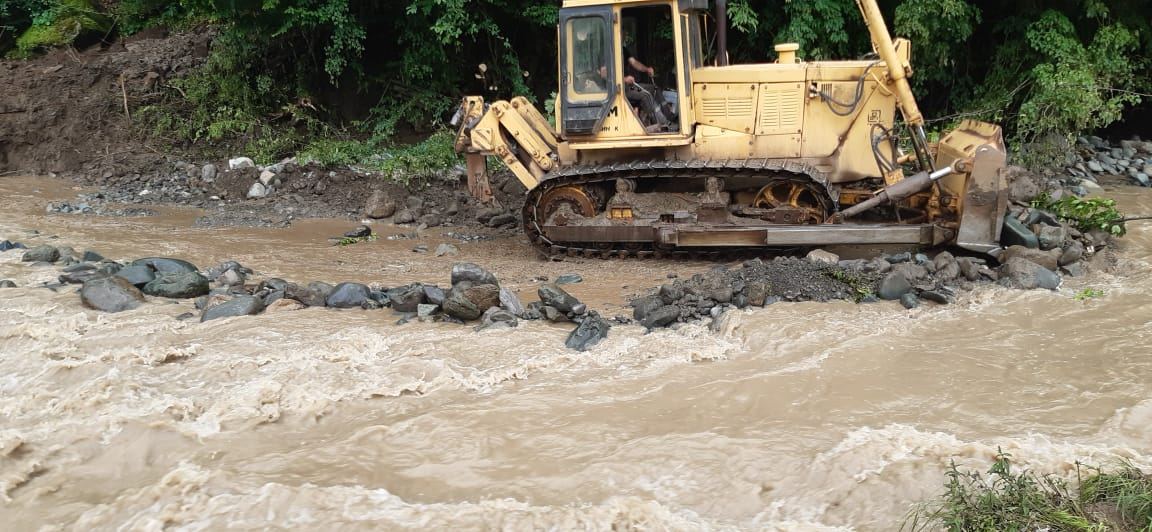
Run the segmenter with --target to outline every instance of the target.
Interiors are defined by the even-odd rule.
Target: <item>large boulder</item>
[[[1067,266],[1081,260],[1086,252],[1085,246],[1080,241],[1071,241],[1063,250],[1058,262],[1060,266]]]
[[[483,311],[495,307],[500,307],[500,289],[497,285],[491,284],[483,284],[465,288],[463,291],[464,296],[475,306]]]
[[[56,263],[60,258],[60,253],[57,247],[46,245],[42,245],[27,250],[22,257],[22,262],[41,262]]]
[[[185,272],[181,273],[159,273],[154,280],[146,284],[143,289],[144,293],[152,296],[179,299],[187,299],[199,297],[209,293],[209,282],[207,278],[196,272]]]
[[[1053,272],[1057,271],[1059,264],[1059,260],[1063,253],[1062,250],[1054,249],[1045,251],[1019,246],[1011,246],[1002,253],[999,259],[1002,264],[1005,264],[1013,258],[1021,258],[1040,265]]]
[[[1005,219],[1003,226],[1001,238],[1001,243],[1006,246],[1021,246],[1029,248],[1039,248],[1039,238],[1021,222],[1013,216],[1009,215]]]
[[[900,300],[903,295],[912,291],[913,287],[906,274],[902,271],[892,271],[883,278],[877,291],[877,296],[885,300],[893,301]],[[902,266],[905,264],[901,264],[897,266]]]
[[[444,301],[442,307],[443,311],[447,316],[464,321],[470,321],[475,320],[481,317],[484,311],[480,309],[465,296],[463,289],[452,289]]]
[[[485,330],[495,328],[509,328],[518,326],[518,318],[510,312],[501,308],[495,307],[491,307],[481,316],[481,324],[477,330]]]
[[[458,263],[453,265],[451,272],[451,284],[454,286],[462,282],[468,282],[474,285],[494,285],[499,286],[498,280],[492,273],[477,265],[472,263]]]
[[[656,310],[662,308],[667,303],[658,295],[652,295],[632,301],[631,305],[633,308],[633,318],[638,321],[642,321],[650,314]]]
[[[565,343],[566,347],[579,351],[586,351],[591,347],[597,344],[607,336],[611,327],[610,323],[605,320],[595,311],[591,311],[584,316],[579,325],[567,338]]]
[[[945,251],[940,253],[934,258],[933,263],[935,270],[936,277],[945,282],[957,279],[961,274],[961,268],[959,263],[955,257],[949,252]]]
[[[322,290],[318,290],[311,286],[304,286],[294,283],[288,283],[284,288],[284,298],[294,300],[311,307],[322,307],[326,305],[327,296],[331,293]]]
[[[133,261],[130,265],[142,265],[147,266],[157,272],[180,273],[186,273],[197,272],[198,268],[190,262],[178,259],[159,257],[153,257],[149,258],[144,258]]]
[[[550,306],[564,313],[572,312],[575,307],[581,304],[579,300],[554,284],[544,284],[539,287],[538,291],[538,295],[542,303],[547,306]]]
[[[135,286],[142,287],[153,281],[155,278],[154,270],[145,265],[129,265],[120,269],[115,275],[126,280]]]
[[[1059,288],[1061,280],[1058,275],[1044,266],[1020,257],[1014,257],[1006,261],[1001,268],[1000,281],[1010,287],[1027,290],[1042,288],[1050,290],[1055,290]]]
[[[104,277],[86,281],[82,286],[80,294],[82,303],[87,307],[105,312],[114,313],[135,309],[141,305],[145,300],[144,294],[137,288],[125,279],[117,277]]]
[[[345,309],[352,308],[361,308],[364,303],[369,299],[370,291],[367,286],[359,283],[344,282],[337,285],[332,292],[326,299],[325,303],[328,307]]]
[[[641,321],[641,325],[648,329],[652,329],[656,328],[665,327],[677,321],[680,317],[681,311],[679,307],[668,305],[659,308],[648,313]]]
[[[397,203],[384,192],[380,190],[376,190],[370,196],[365,205],[364,211],[366,217],[377,219],[387,218],[395,214],[397,207]]]
[[[209,307],[205,309],[201,316],[201,322],[211,321],[215,319],[238,316],[253,315],[260,313],[264,308],[263,302],[258,297],[242,295],[227,301]]]
[[[407,286],[399,287],[391,289],[386,292],[391,304],[392,309],[398,312],[411,313],[417,312],[419,305],[428,302],[424,286],[420,284],[414,284]]]
[[[1033,231],[1037,236],[1040,250],[1049,250],[1063,247],[1068,237],[1068,232],[1063,226],[1056,226],[1039,224],[1033,227],[1037,230]]]
[[[523,316],[525,309],[518,296],[507,288],[500,288],[499,297],[500,307],[516,316]]]

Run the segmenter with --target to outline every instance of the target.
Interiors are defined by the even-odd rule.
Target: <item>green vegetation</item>
[[[379,239],[378,235],[373,234],[365,237],[341,237],[336,243],[336,245],[343,247],[364,242],[372,242]]]
[[[1130,464],[1122,464],[1112,471],[1077,464],[1077,482],[1075,488],[1056,477],[1013,468],[1010,455],[1000,452],[987,475],[974,471],[962,471],[953,463],[947,475],[946,493],[937,500],[917,508],[902,528],[914,531],[943,529],[951,531],[993,532],[1042,530],[1099,532],[1115,530],[1152,531],[1152,479]]]
[[[1104,296],[1105,292],[1102,290],[1089,287],[1081,290],[1073,298],[1078,301],[1086,301]]]
[[[847,286],[852,289],[852,297],[855,302],[859,303],[869,296],[873,295],[872,283],[842,268],[835,267],[825,271],[825,275]]]
[[[1062,220],[1075,226],[1078,230],[1087,231],[1098,229],[1117,236],[1122,236],[1126,232],[1124,216],[1117,208],[1115,200],[1102,198],[1081,198],[1073,196],[1069,196],[1053,201],[1049,195],[1044,194],[1032,201],[1032,206],[1052,213]]]
[[[381,145],[398,137],[417,138],[430,133],[453,110],[461,94],[481,94],[491,98],[522,94],[542,103],[556,88],[555,37],[558,3],[523,0],[401,0],[390,2],[354,2],[350,0],[0,0],[0,53],[21,56],[68,43],[88,45],[156,26],[218,31],[210,59],[200,71],[163,87],[168,93],[145,114],[142,126],[175,143],[227,143],[269,160],[291,154],[323,139]],[[1152,80],[1152,7],[1147,0],[1066,0],[1047,2],[992,2],[988,0],[880,0],[895,35],[911,38],[921,106],[939,130],[969,116],[1002,123],[1017,147],[1067,137],[1115,123],[1126,109],[1143,104]],[[856,58],[872,50],[854,0],[732,0],[730,50],[734,62],[773,61],[772,44],[788,41],[801,43],[801,57],[809,59]],[[343,155],[357,150],[346,144],[335,151]],[[479,64],[487,65],[481,76],[473,75]]]

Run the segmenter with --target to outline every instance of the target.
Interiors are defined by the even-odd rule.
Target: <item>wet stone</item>
[[[445,299],[442,306],[444,313],[448,316],[464,321],[471,321],[480,318],[483,312],[473,303],[467,299],[462,289],[452,289]]]
[[[492,285],[499,285],[497,278],[492,273],[477,265],[472,263],[458,263],[453,265],[450,279],[453,286],[461,282],[469,282],[475,285],[489,284]]]
[[[509,328],[518,326],[518,320],[516,316],[506,310],[496,307],[491,307],[481,316],[481,324],[476,330],[485,330],[495,328]]]
[[[361,308],[369,299],[370,291],[368,287],[359,283],[344,282],[337,285],[324,302],[327,307],[344,309],[355,308]]]
[[[659,299],[666,305],[672,304],[684,298],[684,291],[678,286],[671,284],[665,284],[660,287],[658,293]]]
[[[1022,223],[1014,217],[1009,216],[1005,218],[1001,238],[1001,243],[1006,246],[1021,246],[1029,248],[1039,248],[1039,240],[1035,234]]]
[[[435,285],[423,285],[424,297],[426,302],[435,305],[442,305],[446,297],[446,295],[443,289]]]
[[[559,285],[574,284],[581,283],[584,279],[578,274],[564,274],[557,277],[554,284]]]
[[[677,321],[681,314],[681,309],[675,306],[667,305],[651,312],[646,315],[644,319],[640,320],[642,325],[647,329],[651,329],[665,327]]]
[[[905,294],[911,292],[912,286],[905,274],[901,272],[893,271],[885,276],[881,282],[877,294],[879,298],[886,300],[898,300]]]
[[[544,305],[552,307],[563,313],[572,312],[574,307],[580,303],[580,301],[562,289],[555,285],[551,284],[540,285],[538,291],[538,295],[541,301]]]
[[[919,298],[913,293],[909,292],[904,294],[900,298],[900,302],[903,307],[910,310],[916,308],[920,306]]]
[[[500,290],[499,297],[500,307],[516,316],[524,315],[525,309],[518,296],[507,288],[501,288]]]
[[[635,300],[631,304],[633,308],[633,318],[638,321],[642,321],[650,314],[654,311],[662,307],[666,304],[660,296],[649,296]]]
[[[86,250],[81,257],[82,262],[100,262],[106,259],[100,254],[94,251]]]
[[[566,347],[579,351],[585,351],[601,342],[608,334],[612,325],[595,312],[589,312],[581,321],[579,325],[568,337],[565,343]]]
[[[129,265],[143,265],[149,267],[155,271],[160,272],[186,273],[197,272],[198,268],[190,262],[178,259],[158,257],[144,258],[134,261]]]
[[[947,305],[951,303],[951,297],[940,291],[932,290],[920,291],[919,297],[928,301],[943,305]]]
[[[386,292],[391,303],[392,309],[398,312],[410,313],[417,312],[419,304],[426,303],[424,286],[420,284],[415,284],[407,286],[394,288]]]
[[[238,296],[230,300],[207,308],[201,315],[201,322],[211,321],[215,319],[258,314],[264,309],[263,303],[259,298],[252,296]]]
[[[22,257],[22,262],[37,262],[56,263],[60,258],[60,253],[57,247],[42,245],[27,250]]]
[[[152,296],[179,299],[187,299],[199,297],[207,294],[209,290],[208,279],[195,272],[186,272],[182,273],[159,273],[154,280],[146,284],[143,289],[144,293]]]
[[[115,276],[126,280],[135,286],[142,287],[155,279],[155,275],[152,269],[144,265],[129,265],[116,272]]]
[[[4,279],[6,280],[0,280],[0,288],[16,288],[17,286],[13,281]]]
[[[143,293],[126,280],[118,277],[104,277],[84,282],[80,293],[82,303],[89,308],[110,313],[115,313],[138,308],[145,300]]]

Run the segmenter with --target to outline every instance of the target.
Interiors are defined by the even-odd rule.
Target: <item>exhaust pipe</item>
[[[954,167],[950,166],[931,173],[927,172],[920,172],[880,191],[872,198],[858,204],[837,214],[834,218],[841,221],[858,215],[879,206],[898,202],[930,187],[937,181],[953,173]]]
[[[718,66],[728,66],[727,33],[728,22],[726,4],[727,0],[716,0],[717,38],[717,62]]]

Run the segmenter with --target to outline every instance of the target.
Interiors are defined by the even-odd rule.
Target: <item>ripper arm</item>
[[[471,96],[464,99],[459,110],[453,120],[453,125],[459,125],[455,148],[457,152],[465,154],[468,172],[469,190],[474,197],[486,202],[493,199],[485,162],[488,155],[498,157],[513,173],[529,191],[534,189],[544,174],[555,168],[556,163],[554,157],[560,138],[540,112],[524,97],[516,97],[510,101],[498,101],[486,106],[482,97]]]

